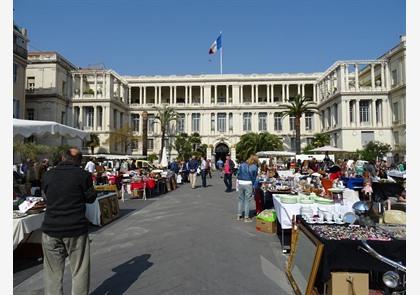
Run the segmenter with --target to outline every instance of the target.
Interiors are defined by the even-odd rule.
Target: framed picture
[[[310,232],[303,226],[299,224],[298,229],[295,234],[293,246],[291,250],[286,272],[290,282],[296,294],[303,294],[308,295],[312,294],[312,290],[314,285],[324,245]]]

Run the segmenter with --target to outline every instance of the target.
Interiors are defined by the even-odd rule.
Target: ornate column
[[[359,91],[359,65],[357,64],[354,65],[355,69],[355,90],[358,91]]]
[[[177,86],[174,86],[174,94],[173,92],[174,96],[173,99],[174,97],[174,104],[178,103],[177,102]]]
[[[316,102],[317,100],[317,93],[318,89],[316,84],[314,82],[313,87],[313,101]]]
[[[80,74],[80,92],[79,97],[82,97],[83,95],[83,74]]]
[[[103,77],[102,89],[103,87],[102,93],[102,97],[105,98],[107,97],[107,93],[106,80],[106,73],[104,73],[102,79]]]
[[[273,103],[274,101],[274,84],[271,84],[270,87],[270,102]]]
[[[300,85],[302,85],[302,95],[304,98],[305,94],[305,84],[304,83]]]
[[[280,85],[282,86],[282,93],[281,102],[284,102],[285,100],[285,84]]]
[[[75,74],[73,73],[71,74],[72,78],[71,90],[71,94],[70,96],[72,99],[75,95]]]
[[[97,74],[95,71],[94,78],[94,89],[95,87],[94,92],[94,97],[96,100],[97,96]]]
[[[259,88],[258,90],[259,85],[256,85],[256,93],[255,102],[258,103],[259,101],[259,90],[258,92]]]
[[[184,86],[185,92],[184,96],[185,94],[185,100],[184,100],[186,104],[188,100],[188,86],[186,85]]]
[[[301,84],[297,84],[297,94],[300,95],[301,93]]]
[[[154,86],[154,104],[156,105],[157,104],[158,96],[157,94],[158,88],[157,86]]]
[[[375,88],[375,78],[374,67],[375,65],[373,63],[370,65],[371,69],[371,87],[373,91]]]
[[[344,90],[347,91],[348,91],[349,87],[349,73],[348,64],[346,64],[345,67],[345,86]]]
[[[243,85],[240,85],[240,90],[239,99],[239,103],[242,104],[243,102]]]
[[[251,96],[252,104],[255,103],[255,92],[254,94],[255,89],[255,85],[252,84],[251,87]]]
[[[94,119],[93,126],[93,130],[97,130],[97,114],[98,114],[97,110],[97,106],[94,106],[93,108],[94,112],[93,114],[94,118],[92,119]]]
[[[336,88],[340,90],[338,91],[345,91],[345,77],[344,72],[345,74],[345,68],[344,64],[341,64],[340,67],[339,75],[340,79],[339,83],[340,83],[339,87]]]
[[[371,107],[372,111],[371,109],[372,119],[372,126],[375,127],[377,126],[376,109],[376,99],[372,99],[370,103]]]
[[[169,104],[172,105],[173,105],[173,86],[169,86],[170,93],[169,98]]]
[[[219,103],[218,102],[218,97],[217,90],[218,86],[217,85],[213,86],[215,87],[214,96],[215,96],[214,99],[215,104]]]
[[[355,105],[355,125],[356,127],[360,126],[360,113],[359,111],[360,107],[359,105],[360,101],[361,100],[357,99],[355,101],[354,107]]]
[[[388,63],[385,63],[385,81],[386,89],[389,90],[391,89],[391,75],[390,75]]]
[[[130,85],[128,88],[128,103],[130,106],[132,102],[131,101],[131,97],[132,93],[131,95],[132,88]]]
[[[200,104],[204,104],[204,94],[203,96],[204,91],[203,86],[200,86]]]
[[[270,103],[270,86],[268,83],[266,86],[266,91],[267,103]]]
[[[290,98],[289,97],[289,86],[291,85],[287,84],[286,85],[286,102],[288,102]]]
[[[381,63],[380,67],[381,65],[381,89],[383,92],[386,88],[385,87],[385,78],[384,67],[384,63]]]

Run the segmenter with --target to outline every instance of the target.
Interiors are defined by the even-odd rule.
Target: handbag
[[[197,174],[200,174],[201,170],[199,166],[197,169]]]

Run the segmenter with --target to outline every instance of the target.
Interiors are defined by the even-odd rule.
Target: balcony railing
[[[17,44],[14,43],[13,46],[13,50],[14,54],[16,54],[25,59],[27,59],[28,53],[27,49],[17,45]]]

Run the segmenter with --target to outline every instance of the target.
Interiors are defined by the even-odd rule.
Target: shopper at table
[[[189,178],[191,183],[192,188],[195,189],[196,180],[198,167],[199,167],[199,164],[195,156],[194,155],[188,163],[189,174]]]
[[[42,228],[42,245],[44,257],[44,282],[45,294],[63,294],[63,277],[65,266],[65,259],[68,255],[72,274],[72,294],[88,294],[90,277],[90,249],[88,233],[88,221],[85,215],[86,203],[93,203],[97,196],[96,192],[93,186],[91,173],[81,169],[82,153],[76,148],[71,148],[62,154],[62,161],[54,168],[45,173],[44,178],[43,189],[46,195],[46,210]]]
[[[89,158],[89,160],[86,165],[85,168],[85,170],[91,173],[94,173],[96,170],[95,166],[96,168],[96,166],[94,162],[93,163],[93,158]]]
[[[207,175],[208,173],[210,180],[212,177],[211,171],[212,165],[212,163],[210,159],[208,159],[207,162]]]
[[[258,164],[258,158],[253,154],[246,162],[242,162],[239,167],[237,176],[238,182],[238,199],[237,220],[240,220],[242,217],[242,212],[244,212],[244,222],[251,222],[252,220],[249,215],[249,207],[250,201],[252,197],[253,188],[255,184],[258,171],[257,162]]]
[[[224,181],[226,188],[225,192],[232,192],[232,175],[234,172],[235,165],[233,161],[232,159],[231,161],[230,155],[226,155],[226,160],[224,164]]]
[[[224,165],[222,159],[218,159],[216,163],[217,168],[218,172],[218,176],[221,178],[223,178],[223,167]]]
[[[206,187],[207,185],[206,180],[208,165],[206,159],[203,157],[201,157],[201,163],[200,167],[201,171],[202,187]]]
[[[374,161],[370,161],[364,165],[364,171],[367,172],[369,177],[372,178],[376,177],[377,175],[375,167]]]

